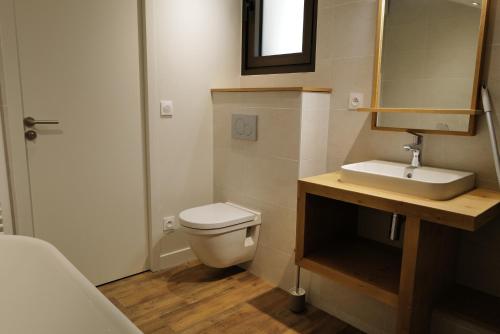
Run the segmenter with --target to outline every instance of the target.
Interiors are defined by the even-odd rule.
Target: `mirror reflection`
[[[481,35],[482,0],[385,0],[381,69],[379,80],[379,108],[447,109],[475,109],[476,71],[478,59],[478,47]],[[377,126],[384,127],[411,128],[450,131],[469,131],[469,115],[432,114],[378,113],[377,118]]]

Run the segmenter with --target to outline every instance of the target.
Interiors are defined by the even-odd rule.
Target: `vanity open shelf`
[[[398,316],[397,333],[429,333],[430,321],[433,311],[440,301],[446,301],[446,295],[455,287],[455,269],[460,229],[473,232],[496,217],[500,212],[500,193],[482,189],[475,189],[450,200],[438,201],[341,182],[339,173],[330,173],[300,180],[298,186],[298,199],[296,263],[302,267],[396,308]],[[396,213],[406,217],[402,239],[402,248],[366,239],[358,235],[358,229],[360,213],[365,207],[388,213]],[[379,220],[368,223],[379,224]]]
[[[500,298],[495,296],[490,295],[464,286],[456,285],[444,297],[437,305],[435,312],[441,316],[452,317],[466,322],[477,328],[478,333],[481,328],[487,332],[500,333]]]
[[[301,262],[301,266],[312,271],[324,274],[326,276],[350,286],[376,299],[396,307],[397,306],[402,255],[400,251],[394,247],[361,238],[354,238],[350,240],[340,241],[335,245],[321,249],[305,256]]]
[[[303,257],[300,261],[300,266],[350,286],[376,299],[394,306],[398,305],[398,297],[402,255],[401,249],[358,236],[358,205],[348,203],[310,194],[306,194],[305,222],[311,222],[304,225],[304,246]]]

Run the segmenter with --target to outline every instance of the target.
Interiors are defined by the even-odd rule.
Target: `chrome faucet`
[[[417,133],[410,131],[406,131],[409,133],[413,135],[414,137],[414,142],[411,144],[404,145],[403,148],[408,151],[412,152],[413,157],[412,158],[411,165],[414,169],[415,168],[421,167],[421,153],[423,140],[423,136]]]

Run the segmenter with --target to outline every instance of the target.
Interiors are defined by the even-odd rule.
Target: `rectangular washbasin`
[[[423,167],[413,168],[408,164],[374,160],[357,163],[342,166],[340,175],[340,181],[359,185],[372,187],[426,198],[434,200],[445,200],[453,198],[474,188],[475,182],[475,177],[474,173],[429,167]]]

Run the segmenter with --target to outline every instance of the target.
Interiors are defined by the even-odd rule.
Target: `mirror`
[[[487,0],[379,0],[378,36],[374,80],[374,89],[370,111],[374,111],[372,125],[374,129],[398,131],[412,130],[430,133],[459,134],[474,135],[477,96],[487,5]]]

